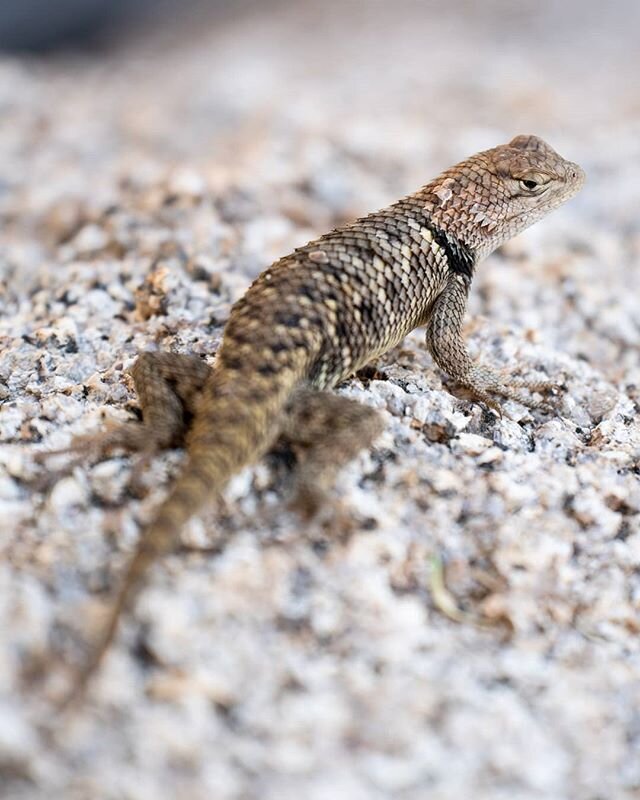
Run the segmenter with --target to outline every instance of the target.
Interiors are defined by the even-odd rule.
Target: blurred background
[[[525,130],[549,137],[559,148],[570,140],[575,158],[588,156],[589,146],[621,148],[620,158],[638,155],[635,140],[618,134],[620,126],[637,125],[640,6],[632,0],[609,3],[543,0],[539,2],[398,0],[392,4],[379,0],[335,2],[160,0],[6,0],[0,7],[0,46],[6,52],[1,75],[3,185],[30,177],[30,190],[71,192],[90,167],[97,192],[124,163],[159,155],[239,170],[254,158],[255,181],[282,179],[288,170],[301,178],[311,158],[321,171],[330,157],[338,168],[307,178],[336,183],[360,206],[359,186],[346,172],[366,171],[366,161],[385,176],[385,193],[414,188],[448,160]]]

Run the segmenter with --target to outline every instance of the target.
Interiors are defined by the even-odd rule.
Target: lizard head
[[[478,259],[483,258],[505,241],[531,225],[577,193],[584,183],[585,173],[578,165],[563,158],[541,138],[531,135],[518,135],[508,143],[474,155],[443,174],[428,187],[430,194],[426,209],[435,223],[464,243]]]

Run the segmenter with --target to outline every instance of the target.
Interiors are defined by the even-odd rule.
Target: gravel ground
[[[36,61],[0,61],[1,368],[0,374],[0,796],[9,798],[307,800],[613,800],[640,797],[640,222],[639,7],[633,2],[596,3],[398,3],[282,4],[128,42],[119,52]],[[388,427],[375,446],[343,471],[334,495],[353,522],[345,531],[303,526],[286,509],[287,465],[273,457],[232,481],[225,509],[192,522],[184,541],[204,545],[221,529],[229,538],[221,556],[177,555],[158,566],[79,714],[61,721],[51,709],[107,607],[114,583],[135,544],[138,527],[162,497],[181,456],[171,452],[148,467],[142,492],[130,490],[131,458],[71,465],[62,457],[42,468],[32,455],[136,413],[127,370],[140,350],[155,348],[213,356],[231,304],[265,265],[318,233],[409,192],[458,159],[519,133],[536,133],[588,171],[582,195],[483,263],[474,282],[467,333],[472,353],[494,364],[564,378],[567,390],[550,417],[509,402],[501,419],[455,395],[424,349],[420,331],[341,391],[383,410]]]

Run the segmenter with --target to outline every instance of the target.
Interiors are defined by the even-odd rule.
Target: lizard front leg
[[[549,405],[530,396],[527,392],[547,392],[558,388],[553,382],[523,379],[474,362],[469,355],[461,331],[466,307],[470,281],[464,275],[456,274],[450,277],[446,287],[434,304],[426,333],[426,343],[437,364],[455,380],[470,390],[475,398],[501,414],[500,406],[495,394],[514,400],[528,407],[547,411],[551,410]]]

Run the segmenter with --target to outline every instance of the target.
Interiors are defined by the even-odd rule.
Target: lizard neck
[[[432,219],[428,217],[428,226],[431,231],[435,243],[445,252],[449,268],[452,272],[463,276],[470,281],[472,279],[478,259],[476,255],[470,247],[462,240],[457,236],[447,231],[441,227]]]
[[[452,169],[425,186],[418,193],[425,215],[434,229],[438,229],[447,241],[452,252],[446,251],[452,265],[459,265],[454,271],[462,271],[471,275],[476,264],[490,254],[501,242],[496,233],[496,228],[502,221],[503,209],[497,204],[487,204],[478,189],[466,174]]]

